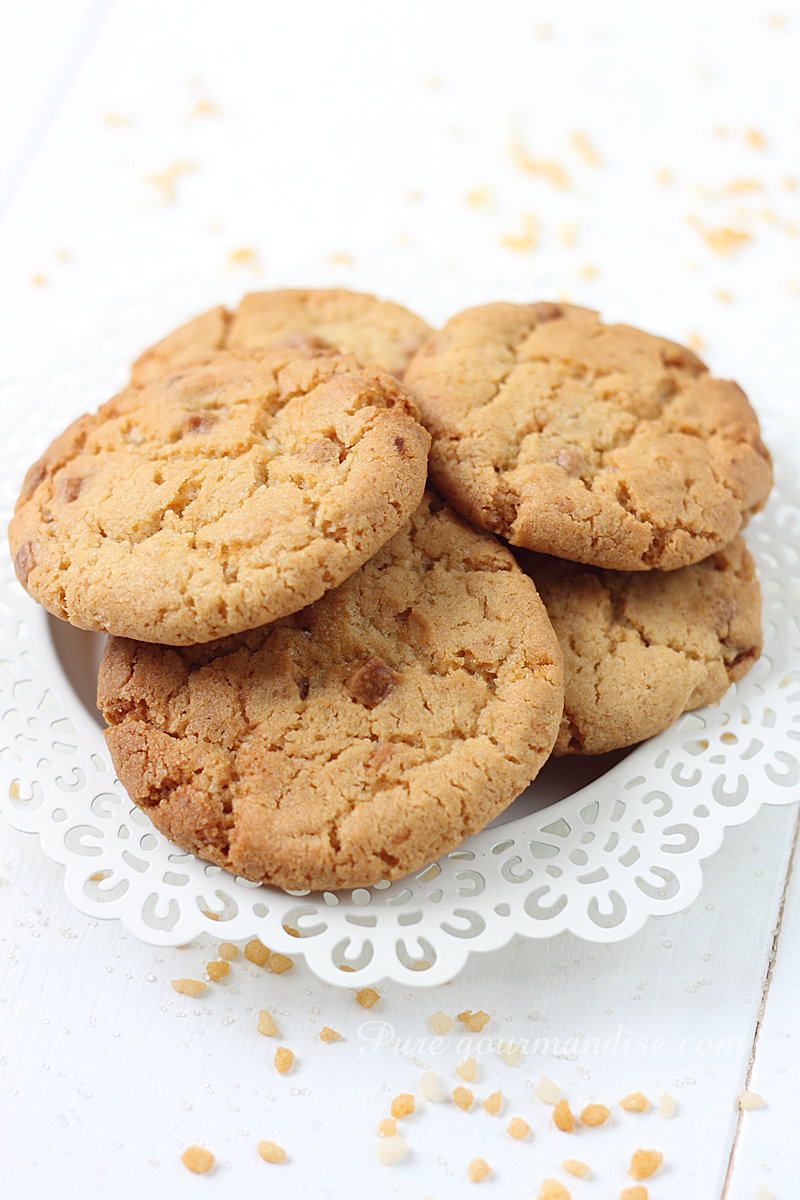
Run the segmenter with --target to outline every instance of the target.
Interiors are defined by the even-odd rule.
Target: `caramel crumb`
[[[177,197],[176,186],[178,179],[185,174],[194,172],[197,168],[195,163],[184,161],[176,161],[162,172],[145,175],[145,180],[156,188],[161,194],[161,199],[165,205],[174,203]]]
[[[763,135],[758,131],[754,129],[748,129],[745,133],[745,141],[750,148],[761,151],[765,149],[766,145],[766,141]]]
[[[675,1112],[675,1102],[673,1097],[665,1091],[662,1095],[659,1107],[659,1115],[665,1118],[669,1118],[673,1116]]]
[[[518,141],[513,141],[510,147],[510,155],[513,162],[518,168],[529,174],[538,175],[554,185],[563,189],[568,187],[568,181],[565,173],[558,163],[532,158],[528,153],[525,147]]]
[[[471,1182],[480,1182],[489,1174],[491,1169],[483,1158],[477,1157],[470,1161],[467,1173]]]
[[[339,968],[342,972],[354,973],[355,969],[351,966],[347,965],[340,965]]]
[[[453,1023],[451,1018],[442,1011],[440,1009],[429,1018],[429,1028],[434,1034],[441,1035],[447,1034],[452,1028]]]
[[[47,277],[41,273],[36,273],[31,278],[31,283],[36,287],[45,287],[48,282]]]
[[[201,981],[187,978],[171,980],[171,985],[177,993],[193,996],[197,995],[205,990],[206,984]]]
[[[390,1111],[393,1118],[399,1119],[409,1115],[414,1112],[414,1099],[412,1095],[408,1093],[402,1093],[395,1097],[392,1102]]]
[[[431,1102],[437,1102],[441,1100],[441,1095],[439,1081],[435,1070],[429,1070],[422,1073],[420,1080],[420,1092],[423,1098]]]
[[[645,1096],[640,1092],[634,1092],[623,1098],[619,1103],[621,1108],[629,1111],[644,1112],[649,1106],[649,1102]]]
[[[586,1106],[583,1110],[580,1115],[581,1122],[585,1125],[590,1126],[597,1126],[602,1124],[606,1121],[610,1114],[610,1110],[604,1105],[592,1103]]]
[[[560,1090],[556,1084],[546,1076],[541,1076],[535,1090],[536,1097],[546,1103],[554,1105],[561,1095]]]
[[[208,1172],[214,1164],[215,1160],[215,1156],[208,1150],[198,1146],[194,1145],[187,1148],[181,1156],[181,1160],[184,1166],[193,1173],[202,1174]]]
[[[283,1162],[286,1158],[286,1152],[281,1146],[271,1141],[260,1141],[257,1146],[257,1150],[261,1158],[265,1161],[275,1164]]]
[[[467,1082],[474,1082],[477,1072],[477,1064],[474,1057],[470,1057],[460,1062],[456,1069],[455,1073]]]
[[[573,1132],[574,1128],[574,1120],[566,1099],[562,1098],[554,1105],[553,1118],[554,1122],[559,1129],[566,1132]]]
[[[261,276],[263,272],[257,253],[252,247],[243,247],[230,252],[228,256],[228,263],[231,268],[250,268],[252,272],[255,276]]]
[[[464,1024],[466,1028],[472,1032],[480,1032],[491,1018],[489,1014],[480,1010],[473,1012],[470,1010],[465,1010],[461,1013],[457,1014],[457,1019]]]
[[[648,1194],[647,1189],[641,1185],[632,1186],[624,1188],[620,1193],[620,1200],[647,1200]]]
[[[388,1117],[390,1118],[383,1118],[379,1121],[378,1128],[378,1135],[382,1137],[391,1137],[396,1135],[396,1122],[394,1118]]]
[[[494,201],[492,193],[490,189],[486,187],[477,187],[466,194],[466,204],[470,207],[478,209],[489,210],[494,207]]]
[[[627,1173],[633,1178],[639,1180],[649,1177],[654,1173],[663,1161],[663,1154],[653,1149],[646,1150],[638,1148],[632,1155],[630,1168]]]
[[[271,951],[257,938],[248,942],[244,948],[244,958],[258,966],[265,967],[269,960]]]
[[[201,910],[204,916],[211,920],[215,921],[219,921],[220,918],[219,914],[209,910]]]
[[[458,1086],[452,1091],[453,1099],[457,1107],[467,1112],[473,1102],[473,1092],[468,1088]]]
[[[283,954],[275,953],[270,955],[268,962],[269,969],[274,973],[280,974],[290,969],[294,966],[294,961],[289,957]]]
[[[564,1159],[561,1164],[562,1168],[574,1176],[583,1178],[588,1175],[590,1170],[589,1165],[579,1160],[569,1159]]]
[[[499,1111],[501,1104],[502,1096],[502,1092],[499,1090],[492,1093],[482,1104],[484,1110],[491,1115],[496,1115]]]
[[[238,957],[239,949],[235,944],[228,942],[222,942],[218,948],[218,954],[220,958],[229,961],[233,961]]]
[[[366,1009],[370,1009],[376,1004],[379,999],[379,995],[373,988],[364,988],[357,993],[355,998],[357,1003]]]
[[[267,1010],[261,1010],[259,1014],[257,1027],[258,1032],[266,1036],[273,1036],[277,1034],[277,1028],[272,1017]]]
[[[738,1097],[738,1103],[741,1111],[758,1109],[764,1105],[763,1098],[757,1093],[747,1090],[743,1090]]]
[[[385,1165],[389,1165],[393,1163],[408,1151],[408,1145],[404,1138],[399,1135],[385,1137],[380,1139],[377,1148],[377,1154],[381,1163]]]
[[[542,1182],[537,1200],[570,1200],[570,1194],[563,1184],[556,1180],[551,1178],[545,1178]]]
[[[521,1046],[512,1042],[501,1042],[497,1046],[497,1054],[507,1065],[513,1067],[519,1063],[521,1056]]]
[[[325,1026],[320,1032],[319,1037],[324,1042],[332,1042],[340,1039],[342,1035],[329,1027]]]
[[[328,264],[331,266],[355,266],[355,260],[353,256],[344,252],[336,252],[328,256]]]
[[[520,1139],[526,1137],[530,1129],[529,1125],[522,1118],[516,1117],[512,1119],[507,1127],[507,1131],[513,1138]]]
[[[274,1064],[277,1071],[282,1074],[290,1070],[294,1060],[294,1053],[286,1047],[278,1047],[274,1056]]]
[[[704,229],[700,227],[700,232],[709,248],[715,253],[724,256],[728,256],[739,250],[753,238],[746,231],[722,227],[714,229]]]
[[[230,969],[229,963],[223,960],[207,962],[206,969],[209,976],[212,981],[218,981],[229,973]]]
[[[517,234],[508,234],[501,237],[499,242],[507,249],[519,253],[527,254],[533,250],[537,243],[537,227],[535,218],[529,212],[521,215],[521,231]]]
[[[391,669],[380,656],[375,655],[359,665],[350,673],[345,681],[345,686],[354,701],[361,703],[366,709],[371,709],[380,704],[400,680],[400,675]]]
[[[602,160],[599,154],[586,135],[580,132],[575,132],[570,139],[571,146],[579,156],[582,157],[587,164],[594,167],[600,167],[602,164]]]

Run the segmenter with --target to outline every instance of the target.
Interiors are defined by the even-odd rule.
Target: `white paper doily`
[[[257,936],[274,949],[304,954],[316,975],[342,987],[388,979],[432,985],[450,979],[462,968],[470,951],[499,948],[515,934],[547,938],[566,929],[597,943],[621,940],[641,927],[648,915],[664,915],[686,907],[702,888],[701,862],[720,846],[725,827],[748,821],[763,803],[788,803],[798,798],[800,778],[800,499],[793,462],[780,459],[781,447],[794,441],[790,430],[765,422],[777,455],[776,485],[766,511],[753,519],[746,535],[762,581],[765,644],[760,662],[718,704],[681,718],[672,729],[635,749],[598,779],[542,810],[548,787],[538,779],[500,821],[427,869],[395,883],[333,894],[288,893],[248,883],[173,848],[130,801],[115,778],[92,701],[102,639],[64,626],[32,602],[15,580],[6,542],[2,550],[0,605],[0,756],[11,785],[0,793],[0,808],[15,828],[39,834],[46,854],[66,867],[65,890],[78,909],[96,918],[118,917],[131,932],[153,944],[182,944],[204,930],[233,940]],[[160,299],[157,322],[147,304],[129,305],[116,329],[71,368],[2,390],[0,408],[13,432],[2,448],[5,527],[26,467],[68,421],[107,398],[125,379],[123,364],[164,329],[215,301],[191,285]],[[577,759],[561,761],[562,794],[592,766]]]

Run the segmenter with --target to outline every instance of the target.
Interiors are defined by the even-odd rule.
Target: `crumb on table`
[[[325,1025],[318,1035],[323,1042],[332,1042],[341,1039],[341,1034]]]
[[[511,1119],[507,1128],[507,1132],[516,1139],[521,1139],[526,1137],[530,1130],[529,1126],[525,1120],[518,1117]]]
[[[620,1200],[648,1200],[648,1195],[647,1188],[641,1185],[634,1185],[634,1186],[623,1188],[620,1193]]]
[[[558,1100],[554,1107],[553,1114],[553,1120],[556,1126],[561,1130],[567,1132],[573,1132],[574,1128],[574,1120],[567,1100],[563,1098]]]
[[[187,978],[177,979],[171,981],[171,985],[177,993],[193,996],[197,995],[207,988],[205,983],[198,980]]]
[[[261,967],[265,967],[270,959],[271,951],[257,937],[248,942],[245,946],[243,952],[245,959]]]
[[[372,988],[364,988],[357,992],[355,999],[358,1004],[367,1009],[371,1008],[376,1004],[379,999],[379,994]]]
[[[294,966],[294,961],[288,956],[278,953],[272,953],[268,959],[268,965],[270,970],[274,973],[280,974],[290,969]]]
[[[639,1180],[649,1177],[656,1171],[663,1161],[663,1153],[653,1149],[637,1149],[633,1153],[628,1174],[633,1178]]]
[[[662,1095],[659,1107],[659,1115],[665,1118],[669,1118],[673,1116],[675,1112],[675,1103],[674,1099],[666,1090]]]
[[[471,1182],[480,1182],[489,1174],[491,1169],[483,1158],[477,1157],[469,1162],[467,1174]]]
[[[420,1092],[423,1098],[432,1102],[439,1102],[441,1095],[439,1081],[435,1071],[431,1069],[422,1073],[420,1080]]]
[[[550,1178],[545,1178],[542,1182],[537,1200],[570,1200],[570,1193],[560,1181]]]
[[[621,1108],[629,1111],[644,1112],[649,1106],[649,1102],[642,1092],[637,1091],[626,1096],[619,1103]]]
[[[452,1028],[453,1023],[451,1018],[440,1009],[432,1015],[429,1020],[429,1028],[434,1034],[441,1035],[447,1034]]]
[[[193,1173],[202,1174],[208,1172],[214,1164],[215,1160],[215,1156],[208,1150],[202,1147],[196,1145],[192,1145],[185,1150],[181,1156],[181,1160],[184,1166]]]
[[[459,1085],[452,1091],[453,1099],[457,1107],[466,1112],[472,1104],[474,1099],[472,1090]]]
[[[456,1068],[455,1073],[467,1082],[474,1082],[477,1072],[477,1064],[474,1057],[468,1057],[460,1062]]]
[[[381,1118],[378,1125],[378,1135],[381,1137],[393,1137],[396,1133],[396,1120],[391,1117],[386,1118]]]
[[[583,1124],[589,1126],[597,1126],[602,1124],[606,1121],[610,1114],[610,1110],[603,1104],[592,1103],[584,1107],[580,1115],[580,1119]]]
[[[206,964],[206,970],[209,976],[212,981],[218,981],[229,973],[230,969],[229,963],[224,960],[214,960]]]
[[[501,1105],[502,1095],[502,1091],[498,1090],[490,1094],[486,1100],[482,1102],[482,1106],[485,1111],[491,1115],[496,1115],[499,1111]]]
[[[764,1099],[758,1094],[748,1090],[743,1090],[738,1097],[738,1104],[741,1111],[745,1111],[754,1110],[760,1108],[764,1105]]]
[[[560,1090],[556,1084],[546,1076],[541,1076],[535,1090],[536,1097],[546,1103],[551,1104],[555,1104],[560,1097]]]
[[[561,1165],[564,1170],[577,1177],[585,1178],[589,1173],[589,1165],[581,1161],[569,1158],[562,1161]]]
[[[222,942],[218,948],[218,954],[221,959],[232,961],[238,957],[239,949],[236,945],[230,942]]]
[[[274,1065],[277,1071],[282,1074],[287,1072],[292,1066],[294,1059],[294,1053],[286,1047],[278,1047],[274,1056]]]
[[[380,1162],[385,1165],[390,1165],[399,1159],[408,1149],[408,1144],[402,1136],[398,1135],[382,1137],[378,1142],[377,1153]]]
[[[409,1115],[414,1112],[414,1099],[412,1095],[408,1093],[401,1093],[392,1100],[390,1111],[393,1118],[399,1119]]]
[[[277,1028],[271,1015],[267,1010],[261,1010],[259,1013],[257,1028],[258,1032],[266,1036],[273,1036],[277,1034]]]
[[[489,1014],[480,1010],[473,1012],[470,1010],[465,1010],[457,1015],[457,1019],[464,1024],[466,1028],[472,1032],[480,1032],[491,1018]]]
[[[286,1158],[286,1151],[280,1146],[274,1142],[265,1140],[258,1143],[257,1148],[258,1153],[263,1160],[275,1164],[283,1162]]]

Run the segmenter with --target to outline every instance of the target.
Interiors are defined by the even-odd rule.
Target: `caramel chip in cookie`
[[[361,362],[376,364],[401,379],[407,364],[432,331],[424,321],[395,303],[343,289],[288,289],[246,295],[234,314],[219,306],[182,326],[142,354],[132,368],[132,383],[139,386],[182,366],[205,360],[217,350],[291,347],[307,353],[326,348],[353,355]]]
[[[433,480],[454,506],[475,523],[532,550],[616,570],[674,569],[699,561],[728,544],[767,497],[772,477],[770,458],[759,437],[758,422],[744,394],[734,383],[713,379],[698,358],[685,348],[628,327],[602,325],[594,312],[568,305],[496,303],[457,314],[422,347],[404,375],[434,439],[430,463]]]
[[[353,357],[326,352],[311,356],[288,350],[219,353],[208,363],[190,366],[142,388],[131,387],[67,429],[29,471],[8,533],[18,576],[30,594],[52,613],[82,628],[178,646],[199,643],[261,625],[307,606],[356,570],[401,527],[418,505],[425,483],[429,436],[418,422],[415,404],[397,381],[376,367],[361,367]]]
[[[419,869],[484,827],[526,787],[549,755],[559,727],[563,697],[561,651],[533,582],[494,538],[471,528],[437,497],[428,493],[410,521],[356,573],[308,608],[261,628],[205,645],[177,649],[110,638],[101,667],[98,700],[110,727],[105,733],[114,764],[131,797],[171,841],[248,879],[292,889],[363,887]]]
[[[760,593],[752,559],[743,539],[738,536],[729,546],[699,563],[671,572],[612,572],[518,550],[517,559],[532,575],[560,641],[564,655],[565,681],[564,715],[554,753],[599,754],[635,743],[667,729],[682,712],[714,702],[757,661],[762,643]]]

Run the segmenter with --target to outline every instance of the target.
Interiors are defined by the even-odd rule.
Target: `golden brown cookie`
[[[495,539],[470,527],[437,498],[428,493],[411,519],[362,569],[310,607],[265,627],[210,644],[177,650],[110,638],[100,672],[98,701],[111,728],[105,733],[115,766],[129,794],[164,834],[183,848],[246,877],[292,889],[367,886],[382,878],[395,879],[428,863],[484,827],[523,790],[549,755],[559,727],[562,703],[562,660],[557,638],[531,581]]]
[[[51,612],[83,628],[176,645],[203,642],[271,621],[311,603],[351,574],[398,530],[416,507],[424,490],[429,436],[416,419],[415,404],[397,381],[381,370],[326,351],[309,356],[289,349],[248,353],[222,352],[207,363],[188,367],[143,388],[131,387],[67,429],[28,472],[8,534],[18,576],[27,591]]]
[[[698,561],[729,543],[752,513],[763,506],[771,485],[771,460],[760,439],[757,419],[742,391],[734,383],[713,379],[696,356],[680,346],[625,326],[604,326],[593,311],[568,305],[498,303],[460,313],[424,345],[407,370],[405,380],[421,406],[422,420],[434,436],[430,465],[433,479],[455,507],[472,521],[530,549],[617,570],[674,569]]]
[[[132,368],[131,383],[138,384],[149,382],[176,368],[206,359],[218,349],[260,349],[293,346],[300,349],[327,348],[354,355],[360,362],[377,364],[400,380],[409,361],[432,331],[425,322],[399,305],[365,294],[355,293],[342,289],[287,289],[245,295],[234,314],[220,306],[189,322],[143,353]]]
[[[760,593],[752,559],[742,537],[737,537],[729,546],[699,563],[670,572],[612,572],[518,550],[517,560],[532,575],[560,641],[564,656],[565,684],[564,714],[554,753],[599,754],[636,743],[667,729],[682,712],[706,706],[721,697],[732,682],[741,678],[758,659],[762,643]]]

